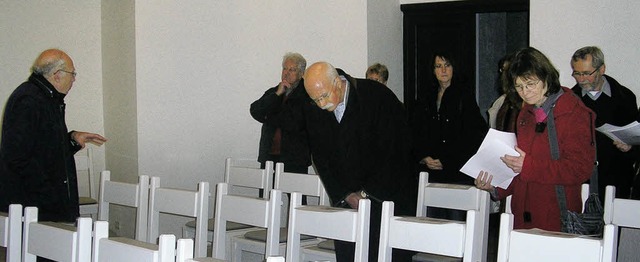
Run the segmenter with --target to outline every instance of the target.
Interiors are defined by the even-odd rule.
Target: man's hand
[[[282,80],[278,86],[277,90],[276,91],[276,95],[280,96],[286,92],[291,88],[291,84],[284,80]]]
[[[622,152],[628,152],[632,147],[633,146],[623,143],[624,142],[614,140],[613,143],[616,147],[617,148]]]
[[[356,192],[353,192],[346,197],[345,200],[349,205],[350,207],[354,209],[358,209],[359,205],[359,200],[362,199],[361,195]]]
[[[89,142],[99,146],[106,142],[108,140],[107,139],[100,135],[92,133],[78,131],[74,131],[71,135],[71,138],[75,141],[83,148],[84,148],[87,142]]]

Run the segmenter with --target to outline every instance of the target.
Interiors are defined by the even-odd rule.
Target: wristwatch
[[[366,199],[368,198],[368,194],[365,192],[367,191],[361,190],[360,189],[359,194],[362,198]]]

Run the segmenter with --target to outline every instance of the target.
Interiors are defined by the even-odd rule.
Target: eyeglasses
[[[328,98],[332,94],[333,90],[333,87],[330,91],[325,93],[321,95],[317,98],[316,99],[312,99],[314,103],[319,104],[324,100]]]
[[[331,96],[332,92],[335,90],[337,81],[337,77],[334,81],[330,91],[325,93],[314,99],[311,100],[318,105],[324,100]]]
[[[77,76],[77,72],[73,72],[67,71],[61,69],[55,72],[61,71],[69,74],[70,74],[75,78]]]
[[[538,80],[534,81],[530,81],[524,84],[524,86],[520,85],[516,85],[514,86],[517,92],[521,92],[524,90],[529,90],[529,91],[534,89],[538,86],[536,85],[542,80]]]
[[[573,77],[584,77],[591,76],[596,72],[599,70],[600,66],[593,71],[589,73],[583,72],[578,72],[574,71],[572,74]]]

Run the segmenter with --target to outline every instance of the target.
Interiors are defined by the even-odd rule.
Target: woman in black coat
[[[421,171],[428,171],[430,181],[435,182],[472,185],[474,179],[458,171],[478,149],[488,129],[487,125],[479,110],[473,91],[454,79],[454,66],[452,57],[445,53],[435,52],[432,69],[437,82],[434,86],[429,86],[425,96],[418,100],[412,119],[414,142],[415,140],[414,154],[420,165]]]

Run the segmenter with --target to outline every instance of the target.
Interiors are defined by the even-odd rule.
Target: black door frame
[[[417,46],[419,27],[429,23],[433,23],[433,19],[441,19],[449,14],[456,15],[464,14],[473,15],[480,13],[509,12],[529,12],[529,0],[468,0],[464,1],[440,2],[433,3],[411,4],[404,4],[400,6],[403,13],[403,46],[404,76],[404,87],[403,98],[406,109],[411,113],[416,100],[416,92],[419,81],[418,76],[417,59]],[[470,66],[474,69],[468,77],[475,79],[475,64]],[[475,56],[475,40],[472,52]]]

